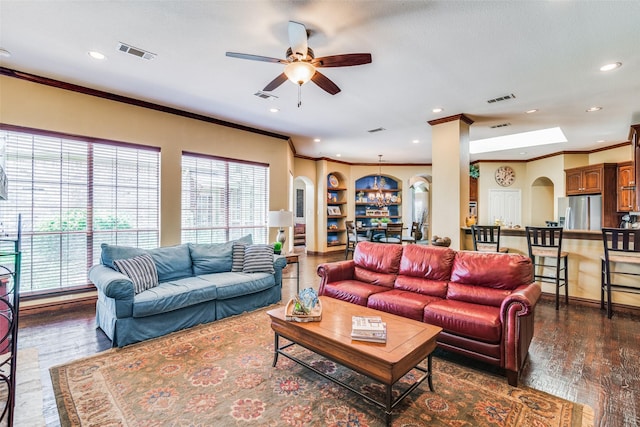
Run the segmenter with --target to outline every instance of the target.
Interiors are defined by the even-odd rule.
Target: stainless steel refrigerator
[[[562,223],[562,218],[564,215],[564,228],[572,230],[601,230],[602,224],[602,195],[586,195],[584,196],[571,196],[559,198],[558,202],[559,222]]]

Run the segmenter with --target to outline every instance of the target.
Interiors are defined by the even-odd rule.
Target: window
[[[6,231],[15,233],[18,213],[22,215],[22,236],[21,293],[48,293],[87,286],[88,269],[99,262],[101,242],[149,248],[159,246],[159,149],[84,139],[47,132],[33,131],[19,131],[0,128],[0,139],[6,146],[5,164],[8,178],[8,200],[0,202],[0,218]]]
[[[266,243],[268,236],[267,221],[268,207],[269,169],[268,165],[186,153],[182,155],[182,242],[205,243],[225,242],[251,233],[254,242]]]

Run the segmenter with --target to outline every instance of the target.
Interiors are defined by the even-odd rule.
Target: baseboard
[[[25,316],[49,312],[72,309],[84,306],[94,306],[97,300],[97,292],[95,291],[78,294],[71,294],[52,297],[47,297],[25,301],[20,303],[20,316]]]
[[[577,297],[569,296],[569,304],[575,304],[600,309],[600,301]],[[629,314],[640,315],[640,307],[637,307],[624,304],[616,303],[612,303],[612,308],[614,312],[628,313]],[[552,303],[555,303],[555,293],[542,292],[541,298]],[[560,295],[560,300],[561,308],[564,300],[564,295]]]

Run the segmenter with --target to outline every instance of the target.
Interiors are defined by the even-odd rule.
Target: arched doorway
[[[429,232],[430,228],[431,212],[431,176],[417,176],[414,176],[409,180],[411,193],[412,217],[414,222],[418,222],[422,235],[421,240],[430,240]]]
[[[544,177],[538,177],[533,182],[531,186],[530,197],[530,224],[533,226],[545,226],[547,221],[556,221],[554,214],[554,185],[550,178]]]
[[[314,215],[315,191],[313,182],[310,178],[303,176],[295,177],[293,185],[294,190],[293,205],[294,220],[293,235],[293,248],[294,252],[306,252],[308,248],[315,248],[316,242],[315,232],[316,224],[316,220]]]

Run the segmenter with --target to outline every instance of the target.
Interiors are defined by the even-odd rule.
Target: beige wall
[[[270,210],[288,209],[290,197],[289,174],[293,169],[293,157],[287,141],[139,107],[8,77],[0,76],[0,122],[7,124],[159,147],[161,151],[161,192],[160,199],[161,235],[160,242],[163,246],[180,243],[181,152],[186,151],[266,163],[270,166]],[[271,230],[270,239],[275,239],[276,230]]]

